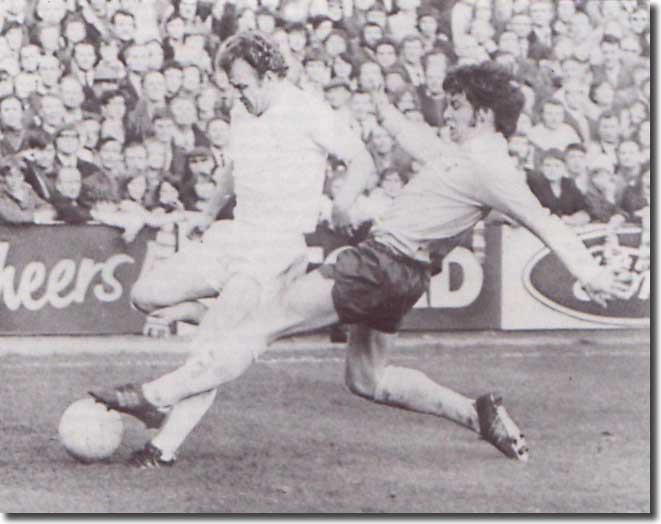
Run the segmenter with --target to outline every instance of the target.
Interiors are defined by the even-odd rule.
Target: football
[[[77,460],[87,464],[108,459],[117,450],[121,443],[124,429],[120,414],[114,411],[110,411],[104,406],[91,398],[85,398],[72,403],[64,412],[60,420],[58,430],[60,441],[68,453]]]

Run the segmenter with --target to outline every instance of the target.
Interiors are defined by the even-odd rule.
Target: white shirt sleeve
[[[310,131],[312,140],[320,147],[328,153],[333,155],[338,158],[348,162],[360,155],[365,150],[363,142],[358,139],[356,135],[343,118],[324,103],[308,103],[308,109],[314,113],[314,117],[309,119],[312,127]]]

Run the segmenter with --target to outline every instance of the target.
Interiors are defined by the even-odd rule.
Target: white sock
[[[473,400],[440,385],[435,382],[418,370],[394,366],[387,366],[384,371],[375,393],[375,401],[413,411],[430,414],[446,418],[479,433],[479,424]]]
[[[165,460],[173,460],[177,451],[187,437],[200,421],[212,405],[218,390],[214,389],[185,399],[173,406],[164,424],[157,434],[150,442],[162,452],[162,458]]]

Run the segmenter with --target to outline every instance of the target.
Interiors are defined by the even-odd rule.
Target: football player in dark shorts
[[[383,124],[405,148],[415,155],[417,147],[425,162],[420,172],[409,182],[386,215],[373,227],[368,240],[339,254],[335,263],[294,279],[251,314],[233,321],[206,317],[201,327],[209,335],[197,338],[190,359],[178,369],[154,381],[92,392],[94,398],[112,408],[132,415],[161,431],[131,459],[135,466],[150,467],[172,464],[178,448],[209,407],[195,399],[240,376],[271,343],[280,336],[317,329],[341,321],[352,325],[346,357],[345,382],[351,392],[375,402],[449,419],[477,433],[508,457],[522,461],[528,460],[528,449],[524,437],[494,392],[472,399],[436,383],[423,372],[388,363],[388,352],[402,317],[412,308],[428,286],[432,253],[448,253],[492,208],[510,216],[538,236],[560,259],[593,300],[603,304],[608,298],[625,296],[627,285],[609,268],[600,266],[573,231],[543,209],[520,175],[508,153],[507,139],[514,131],[525,100],[514,78],[494,63],[461,66],[447,73],[443,86],[449,101],[445,116],[452,143],[444,143],[414,127],[381,96],[374,97]]]

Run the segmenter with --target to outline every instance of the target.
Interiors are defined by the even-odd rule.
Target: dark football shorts
[[[335,309],[341,321],[348,324],[362,323],[374,329],[388,333],[393,333],[397,331],[405,314],[408,313],[428,288],[430,276],[428,267],[411,259],[370,238],[356,247],[349,248],[339,253],[335,264],[322,265],[319,270],[323,276],[334,280],[332,295]]]

